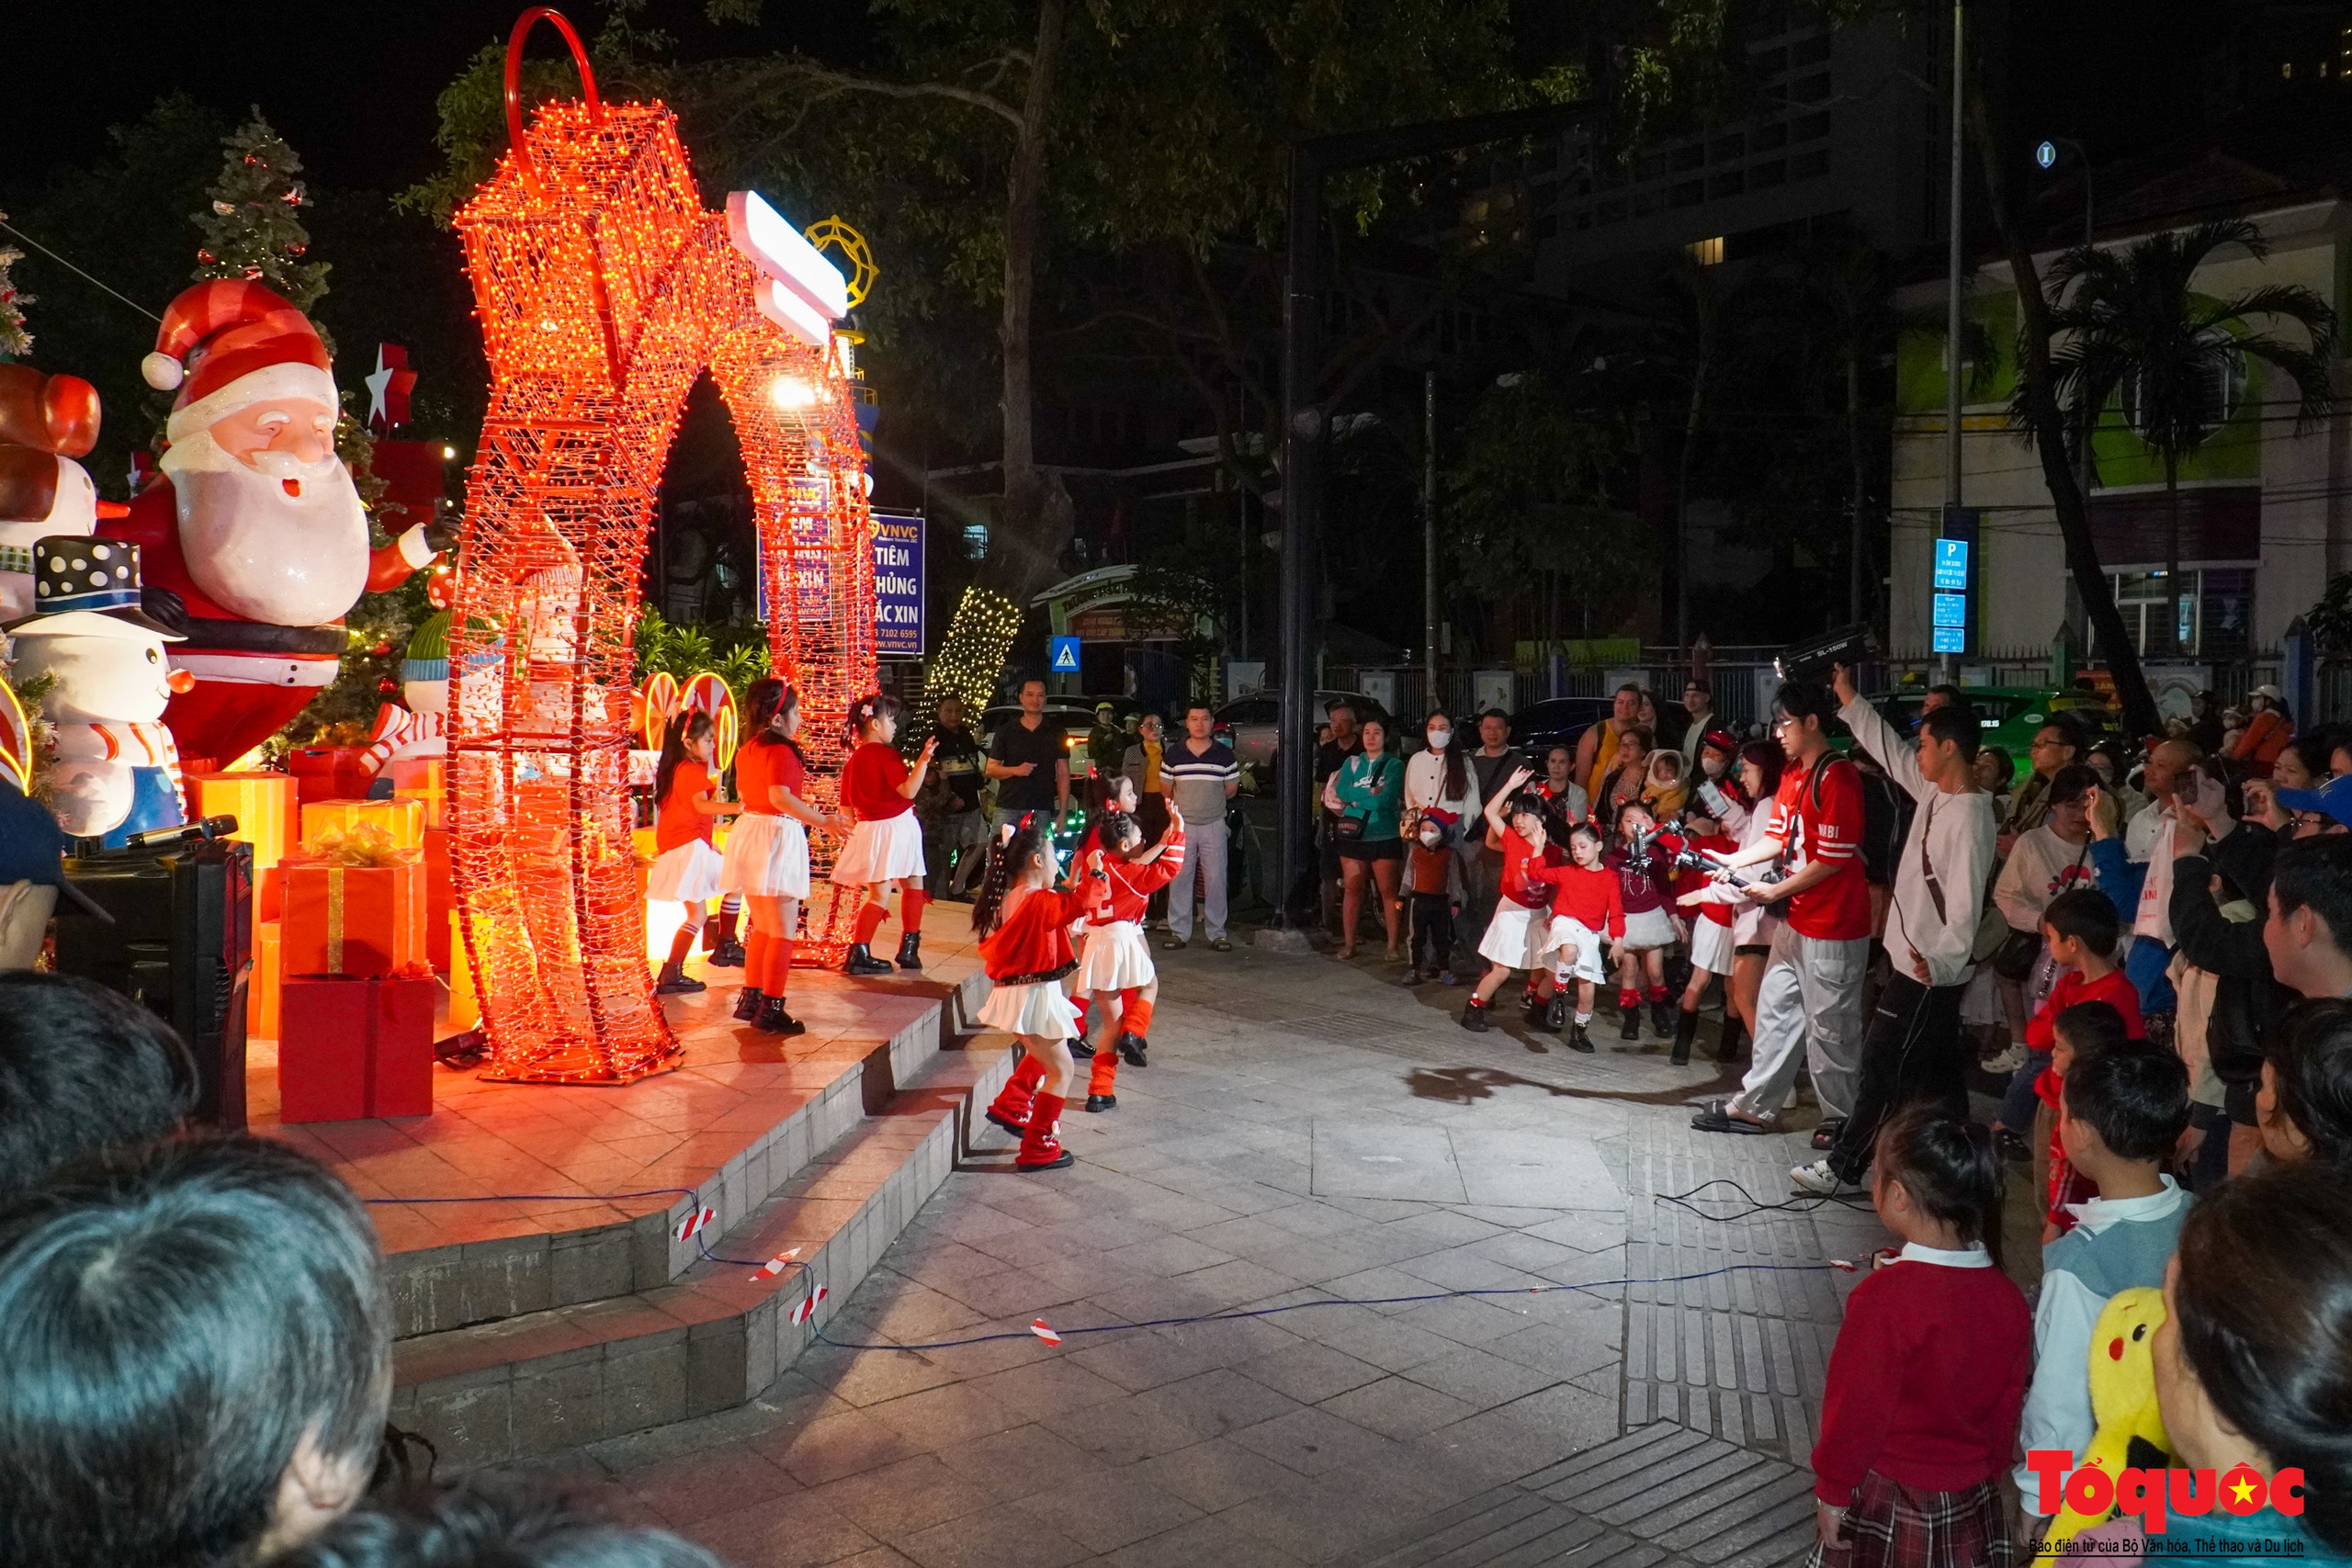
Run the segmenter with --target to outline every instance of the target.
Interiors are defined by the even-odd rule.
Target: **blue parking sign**
[[[1080,671],[1080,638],[1073,636],[1055,636],[1049,637],[1049,672],[1056,674],[1077,674]]]
[[[1933,587],[1937,590],[1964,591],[1969,585],[1968,576],[1970,544],[1965,539],[1939,538],[1935,541],[1936,554],[1933,573]]]

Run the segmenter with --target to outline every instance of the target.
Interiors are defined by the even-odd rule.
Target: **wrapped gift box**
[[[373,781],[367,763],[368,749],[359,747],[317,747],[294,749],[286,756],[287,772],[297,780],[300,799],[306,802],[366,796]]]
[[[433,1110],[434,1018],[437,984],[430,976],[368,978],[289,975],[283,982],[278,1065],[281,1122],[299,1122],[430,1115]]]
[[[447,972],[451,968],[454,897],[450,834],[447,829],[428,826],[424,829],[422,849],[425,877],[426,940],[429,964],[437,972]]]
[[[386,864],[351,865],[300,855],[282,863],[281,949],[283,975],[371,977],[426,968],[424,865],[413,851],[410,857]]]
[[[425,814],[422,803],[413,800],[373,800],[338,799],[303,803],[300,808],[300,847],[306,852],[315,852],[322,837],[331,832],[345,832],[363,825],[384,830],[394,846],[404,849],[423,848]]]
[[[254,928],[253,969],[249,979],[247,1033],[254,1038],[277,1039],[280,1025],[280,926],[275,921],[257,922]]]
[[[189,795],[190,817],[198,818],[224,814],[235,817],[239,828],[233,837],[254,845],[254,866],[256,875],[276,866],[288,851],[295,847],[295,833],[300,820],[297,782],[290,774],[271,772],[207,773],[184,773]]]
[[[447,828],[447,761],[444,757],[397,760],[389,764],[394,800],[416,803],[422,809],[424,825],[427,829]]]

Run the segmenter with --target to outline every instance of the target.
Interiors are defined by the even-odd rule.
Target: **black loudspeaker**
[[[247,989],[252,967],[253,850],[248,842],[205,838],[151,853],[119,852],[64,860],[71,885],[113,918],[111,925],[62,901],[56,913],[55,953],[58,971],[90,979],[141,1002],[172,1024],[187,1044],[198,1065],[199,1093],[197,1120],[227,1132],[244,1129]]]

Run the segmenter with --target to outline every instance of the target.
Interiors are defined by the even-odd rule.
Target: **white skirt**
[[[1550,936],[1555,977],[1571,976],[1598,983],[1606,979],[1605,962],[1609,942],[1604,933],[1595,931],[1572,917],[1554,915]],[[1573,947],[1575,955],[1563,971],[1558,961]]]
[[[649,874],[647,896],[652,901],[673,901],[700,904],[726,890],[723,857],[707,842],[698,838],[665,852],[655,861]]]
[[[1139,921],[1122,920],[1087,927],[1080,968],[1072,984],[1076,992],[1114,992],[1150,985],[1156,978],[1156,968]]]
[[[1062,989],[1060,981],[994,987],[977,1015],[977,1022],[992,1029],[1045,1039],[1066,1039],[1077,1036],[1080,1014]]]
[[[913,812],[908,811],[885,819],[858,821],[831,873],[831,880],[837,885],[858,887],[926,874],[921,825]]]
[[[1511,969],[1532,970],[1545,966],[1551,953],[1572,939],[1567,933],[1577,924],[1547,909],[1531,909],[1503,898],[1498,900],[1494,913],[1476,950],[1479,955]]]
[[[723,858],[722,884],[725,890],[754,897],[786,897],[805,900],[809,895],[809,862],[806,831],[798,820],[771,813],[743,813],[730,829]]]
[[[1624,918],[1626,929],[1624,942],[1632,949],[1649,949],[1671,946],[1678,939],[1672,918],[1662,908],[1626,914]]]
[[[1690,950],[1690,961],[1694,968],[1716,975],[1728,976],[1733,972],[1736,942],[1734,925],[1719,923],[1702,913],[1692,919]]]

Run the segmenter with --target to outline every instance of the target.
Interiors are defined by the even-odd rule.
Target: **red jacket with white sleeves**
[[[1151,896],[1172,882],[1183,864],[1185,850],[1181,815],[1170,814],[1170,837],[1157,859],[1142,863],[1128,862],[1113,851],[1103,850],[1104,873],[1109,886],[1108,901],[1093,909],[1088,918],[1091,925],[1105,926],[1121,921],[1142,921]],[[1090,839],[1090,846],[1099,846],[1099,840]]]

